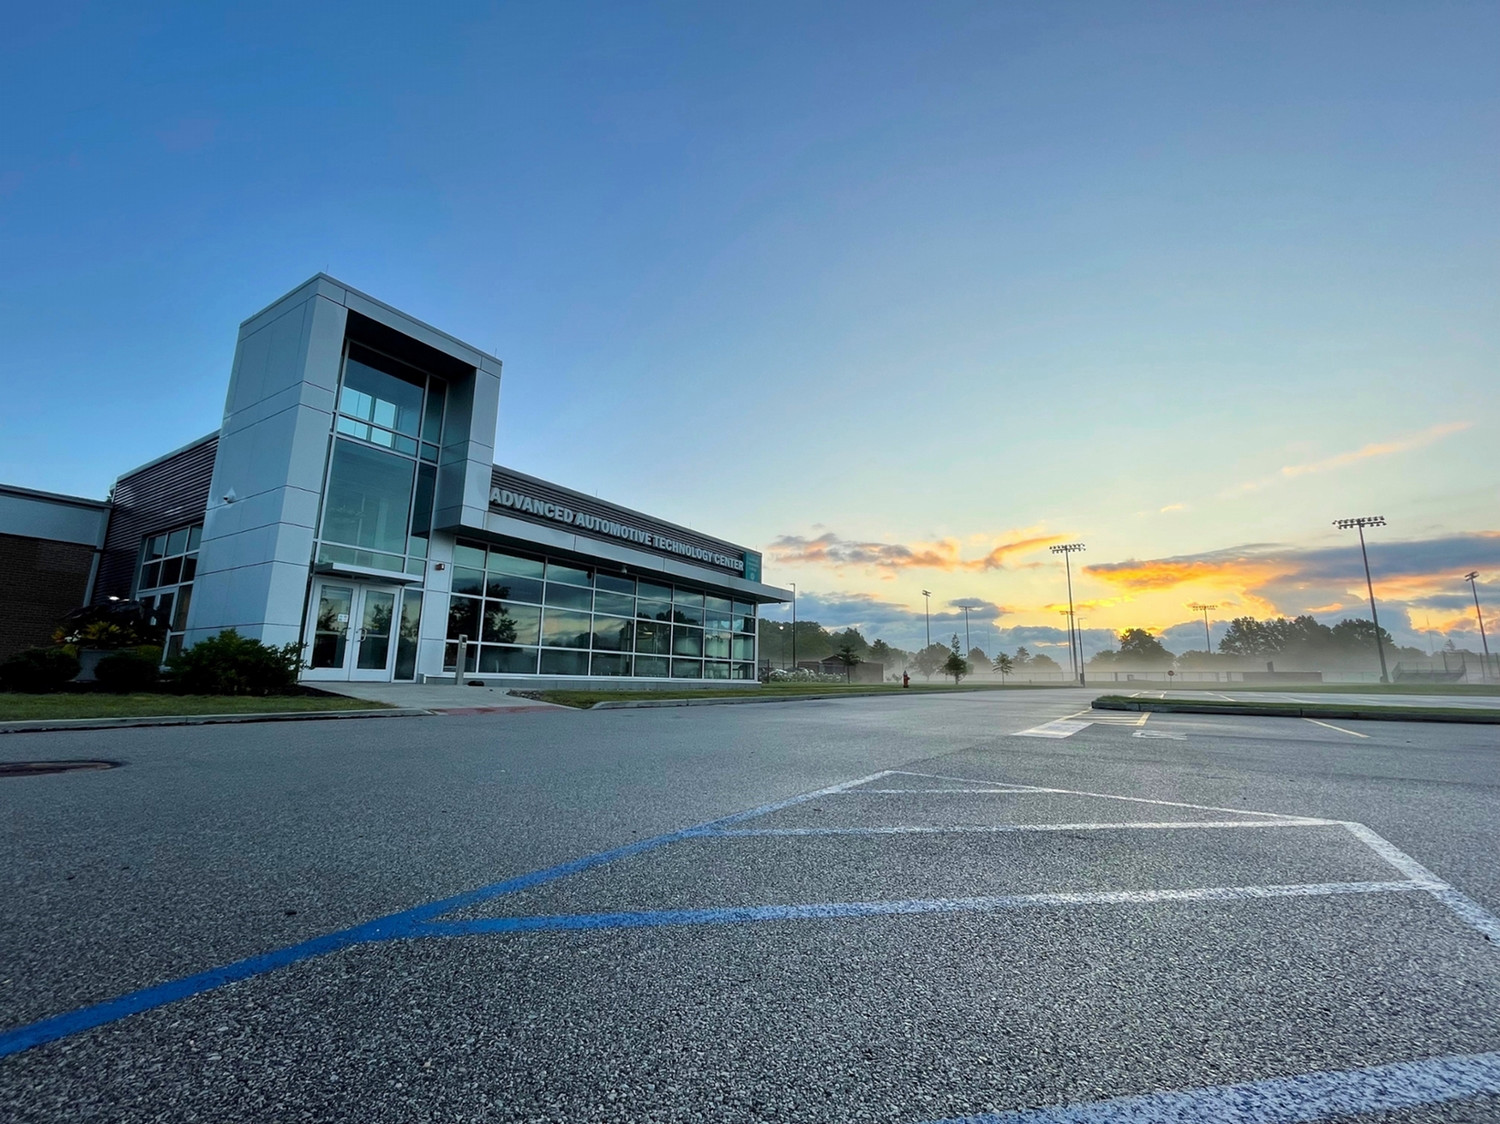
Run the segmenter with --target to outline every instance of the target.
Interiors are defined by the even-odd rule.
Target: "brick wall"
[[[86,592],[93,554],[92,546],[0,534],[0,576],[7,593],[0,603],[0,660],[25,648],[48,644],[61,618],[68,612],[81,606]]]

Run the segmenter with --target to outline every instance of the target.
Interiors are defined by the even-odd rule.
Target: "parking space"
[[[0,1035],[0,1110],[16,1121],[83,1119],[657,1120],[974,1121],[980,1124],[1307,1120],[1456,1121],[1500,1118],[1500,926],[1491,910],[1307,784],[1219,778],[1227,760],[1290,749],[1286,761],[1393,753],[1403,727],[1364,743],[1296,721],[1152,715],[1148,724],[1099,723],[1058,705],[1052,718],[1086,723],[1068,738],[1017,738],[1039,715],[977,709],[963,746],[532,870],[124,997]],[[680,725],[689,738],[726,719],[650,717],[652,736]],[[772,743],[786,735],[790,708],[752,707]],[[1183,741],[1137,739],[1144,730],[1180,734]],[[922,724],[921,703],[892,723]],[[1257,783],[1272,799],[1237,799]],[[1371,801],[1367,781],[1349,802]]]

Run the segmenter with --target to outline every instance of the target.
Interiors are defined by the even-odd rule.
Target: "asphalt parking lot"
[[[1500,1119],[1500,727],[1087,712],[1088,693],[1065,690],[671,709],[17,735],[0,739],[0,760],[91,756],[127,762],[115,770],[0,780],[6,886],[0,920],[0,1114],[6,1120],[541,1120],[1094,1121],[1287,1120],[1476,1121]]]

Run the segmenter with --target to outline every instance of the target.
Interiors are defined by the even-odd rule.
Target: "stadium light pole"
[[[1065,561],[1065,570],[1067,574],[1070,658],[1074,650],[1074,635],[1073,600],[1071,584],[1070,554],[1074,552],[1080,552],[1086,549],[1085,544],[1081,543],[1070,543],[1051,546],[1050,551],[1055,554],[1063,554]],[[1081,664],[1076,664],[1076,671],[1079,685],[1086,685],[1085,674]]]
[[[797,587],[795,582],[789,582],[792,592],[792,625],[791,648],[792,670],[797,669],[796,654],[796,599]]]
[[[1387,667],[1380,635],[1380,630],[1363,531],[1365,527],[1382,527],[1386,525],[1386,518],[1377,516],[1335,520],[1334,525],[1340,529],[1357,528],[1359,535],[1363,562],[1367,580],[1367,586],[1381,671],[1380,683],[1384,684],[1389,682]]]
[[[1206,650],[1211,654],[1212,650],[1212,646],[1208,615],[1209,610],[1216,610],[1219,606],[1214,604],[1190,603],[1188,607],[1193,610],[1202,612],[1204,621],[1206,644]]]
[[[1483,672],[1483,678],[1487,680],[1489,676],[1490,655],[1480,606],[1477,595],[1477,583],[1478,571],[1472,571],[1464,577],[1471,585],[1481,637],[1484,655]]]
[[[970,606],[965,605],[959,607],[963,610],[965,619],[965,657],[967,657],[968,652],[971,648],[969,626],[969,614]]]
[[[924,599],[924,614],[926,622],[926,646],[931,647],[930,628],[930,601],[931,591],[924,589],[921,592]]]
[[[1060,615],[1064,615],[1068,622],[1070,667],[1070,677],[1076,677],[1077,673],[1077,664],[1075,661],[1073,620],[1071,610],[1059,610]]]

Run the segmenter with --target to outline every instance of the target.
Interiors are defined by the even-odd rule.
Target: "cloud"
[[[1275,483],[1308,475],[1340,469],[1366,460],[1410,451],[1429,445],[1443,438],[1470,428],[1473,423],[1468,421],[1457,421],[1434,425],[1423,430],[1387,441],[1366,444],[1358,449],[1337,454],[1314,461],[1280,467],[1277,475],[1240,484],[1221,493],[1221,497],[1231,497],[1258,490]]]
[[[1133,594],[1161,592],[1191,585],[1219,591],[1220,615],[1344,615],[1364,617],[1368,615],[1363,565],[1358,544],[1303,549],[1275,543],[1253,543],[1222,550],[1161,558],[1096,564],[1085,567],[1085,573]],[[1459,575],[1471,566],[1500,570],[1500,532],[1486,531],[1417,540],[1372,541],[1368,549],[1382,624],[1395,631],[1403,616],[1410,622],[1408,643],[1421,631],[1420,610],[1446,611],[1460,615],[1466,604],[1472,616],[1472,600]],[[1500,599],[1500,581],[1481,587],[1481,604]]]
[[[1173,503],[1160,508],[1158,513],[1170,513],[1185,510],[1188,506],[1184,503]]]
[[[1280,469],[1281,476],[1289,478],[1341,468],[1362,460],[1409,451],[1428,445],[1444,437],[1471,428],[1472,422],[1461,421],[1435,425],[1411,435],[1386,442],[1368,444],[1354,451],[1339,454],[1320,460],[1298,465],[1285,466]]]
[[[1024,537],[1007,540],[991,535],[971,536],[971,541],[990,542],[992,547],[981,557],[965,559],[959,539],[950,538],[928,543],[903,544],[843,539],[832,531],[813,538],[793,535],[780,535],[767,549],[777,563],[867,568],[890,575],[909,569],[929,569],[947,572],[986,572],[1004,568],[1009,557],[1039,550],[1064,540],[1063,536],[1040,534],[1034,531],[1017,532]]]

